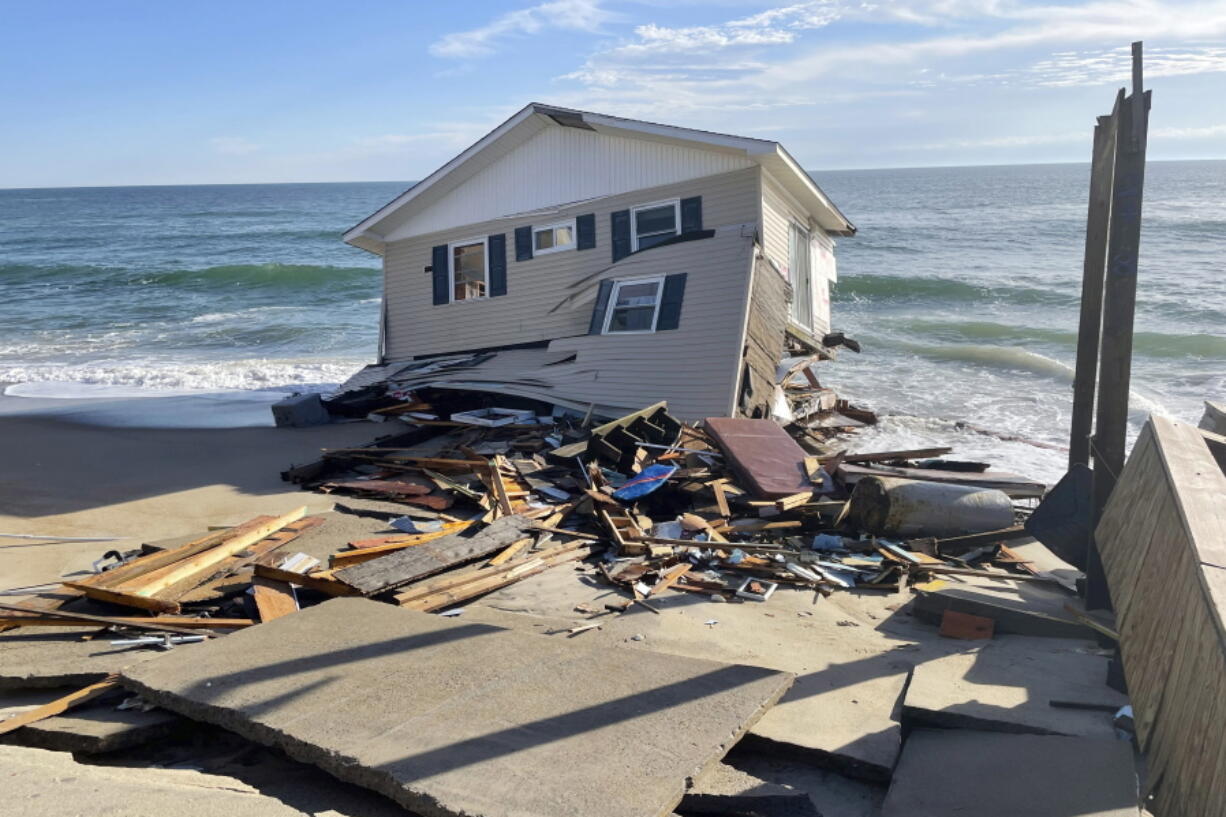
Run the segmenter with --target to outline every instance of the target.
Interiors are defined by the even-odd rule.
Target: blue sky
[[[0,0],[0,187],[413,179],[424,176],[530,100],[778,140],[811,169],[1084,161],[1094,116],[1108,111],[1114,88],[1126,82],[1129,41],[1146,40],[1148,84],[1154,91],[1150,152],[1153,159],[1226,158],[1226,1],[1102,0],[1081,3],[1010,0],[913,0],[778,2],[743,0],[546,0],[542,2],[417,2],[410,0],[164,2],[159,0]]]

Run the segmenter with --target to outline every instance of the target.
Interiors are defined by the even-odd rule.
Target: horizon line
[[[386,179],[382,180],[361,179],[356,180],[304,181],[256,182],[194,182],[127,184],[59,185],[44,185],[13,187],[0,187],[0,191],[112,189],[137,188],[250,186],[362,184],[402,184],[415,185],[419,180]],[[1059,161],[1055,162],[1036,162],[936,165],[903,165],[805,170],[807,174],[904,170],[977,169],[1013,167],[1034,167],[1076,165],[1089,165],[1090,161]],[[1149,159],[1146,163],[1207,162],[1226,162],[1226,157],[1213,158]]]

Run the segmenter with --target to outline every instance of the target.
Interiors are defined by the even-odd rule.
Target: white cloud
[[[534,6],[506,13],[478,28],[445,35],[430,45],[428,50],[431,55],[444,58],[465,59],[484,56],[494,53],[498,42],[509,37],[533,34],[550,29],[596,32],[605,24],[614,19],[614,15],[602,7],[601,0],[550,0]]]
[[[1226,137],[1226,124],[1198,127],[1165,127],[1153,129],[1149,132],[1150,139],[1156,138],[1181,140],[1186,139],[1200,139],[1220,137]]]
[[[251,154],[261,149],[261,146],[241,137],[223,136],[210,139],[209,144],[213,151],[222,155],[234,156]]]
[[[1131,54],[1128,46],[1113,49],[1061,52],[1037,63],[1029,70],[1039,85],[1057,87],[1099,84],[1126,84],[1131,77]],[[1221,72],[1226,72],[1226,46],[1194,46],[1179,48],[1151,48],[1145,52],[1145,76],[1151,78]]]

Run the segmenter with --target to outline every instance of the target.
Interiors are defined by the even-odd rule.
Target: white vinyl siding
[[[386,240],[391,243],[405,238],[460,228],[467,224],[555,207],[563,202],[577,202],[717,175],[740,169],[757,168],[756,162],[742,154],[671,144],[660,141],[613,136],[577,128],[547,127],[476,173],[472,177],[447,190],[430,191],[418,210],[397,226],[387,228]],[[640,198],[627,203],[633,205],[644,201]]]
[[[811,243],[809,257],[811,292],[812,332],[819,338],[830,330],[829,284],[826,270],[834,268],[821,262],[833,249],[833,243],[821,227],[815,225],[768,173],[762,173],[762,235],[764,252],[791,281],[792,225],[800,225],[810,230]],[[793,298],[798,296],[797,288],[793,282]],[[798,307],[794,314],[801,311]]]
[[[648,202],[702,195],[705,224],[710,228],[747,224],[746,234],[751,236],[759,217],[759,170],[757,166],[696,180],[560,207],[545,220],[538,215],[471,224],[450,233],[435,233],[389,244],[384,261],[387,314],[386,353],[388,360],[585,335],[588,330],[596,292],[601,278],[627,278],[688,272],[682,327],[692,300],[705,297],[713,278],[731,274],[721,262],[709,270],[698,262],[711,264],[707,248],[714,238],[653,249],[611,265],[610,213]],[[595,213],[596,247],[589,250],[553,253],[520,262],[509,258],[507,268],[508,291],[505,296],[483,299],[466,309],[464,322],[457,322],[454,311],[432,305],[430,275],[423,272],[431,263],[431,248],[475,235],[506,234],[510,240],[516,227],[538,223],[549,224],[589,213]],[[706,330],[714,334],[727,334],[730,343],[738,330],[718,321]],[[673,258],[679,265],[657,268],[657,258]],[[724,310],[741,311],[742,300],[725,303]],[[740,270],[733,281],[747,274]],[[745,298],[743,290],[734,297]]]

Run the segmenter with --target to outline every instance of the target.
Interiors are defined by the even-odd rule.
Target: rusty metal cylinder
[[[1014,524],[1014,513],[1010,498],[1000,490],[925,481],[883,477],[865,477],[858,482],[851,496],[851,514],[865,531],[873,535],[898,538],[927,537],[941,538],[1004,529]]]

